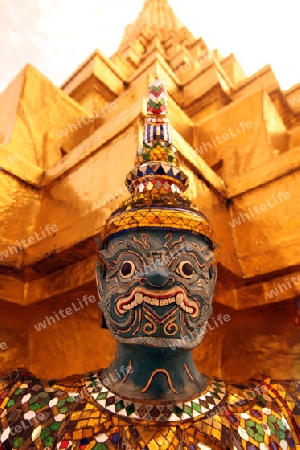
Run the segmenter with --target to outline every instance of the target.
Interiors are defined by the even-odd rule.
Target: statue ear
[[[212,293],[210,301],[212,304],[214,292],[217,279],[217,266],[218,265],[214,264],[210,267],[209,272],[209,273],[212,285]]]
[[[101,309],[99,307],[98,310],[98,316],[99,320],[100,328],[107,329],[108,329],[104,315]]]
[[[98,314],[100,326],[101,328],[108,329],[103,313],[100,307],[101,302],[104,301],[103,298],[105,294],[106,289],[106,285],[105,270],[103,263],[99,261],[97,261],[95,266],[95,270],[97,283],[98,293],[100,302],[98,304],[99,308],[98,310]]]
[[[95,270],[97,285],[99,297],[100,300],[100,302],[105,294],[106,288],[106,282],[105,269],[104,265],[101,261],[97,261],[95,266]]]

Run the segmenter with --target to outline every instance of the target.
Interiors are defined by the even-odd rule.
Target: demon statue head
[[[138,150],[134,169],[127,175],[126,184],[131,196],[108,220],[101,235],[100,258],[96,270],[101,309],[107,326],[118,342],[125,344],[138,344],[147,346],[191,349],[198,345],[203,338],[206,324],[212,310],[211,304],[216,280],[216,261],[214,255],[215,247],[212,230],[206,217],[195,208],[183,194],[188,186],[188,178],[180,168],[175,149],[172,145],[169,121],[167,117],[167,95],[163,81],[155,80],[149,87],[147,110],[142,147]]]

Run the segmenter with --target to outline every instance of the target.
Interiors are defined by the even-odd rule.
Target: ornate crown
[[[208,238],[212,246],[215,247],[212,229],[206,216],[197,209],[184,194],[189,185],[187,175],[181,170],[176,149],[172,144],[170,123],[167,114],[167,107],[168,97],[163,80],[156,79],[149,86],[147,106],[147,116],[144,120],[143,144],[136,153],[135,167],[128,174],[125,181],[127,188],[131,195],[109,218],[102,230],[101,235],[102,242],[114,234],[137,228],[156,228],[172,230],[186,230],[199,235],[203,235]]]

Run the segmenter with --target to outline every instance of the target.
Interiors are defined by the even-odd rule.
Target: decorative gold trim
[[[194,382],[194,379],[189,370],[186,364],[184,364],[184,367],[190,379],[190,380]]]
[[[129,376],[131,372],[132,366],[132,360],[130,360],[129,363],[129,369],[126,374],[122,381],[122,383],[125,383]]]
[[[124,230],[128,230],[143,227],[148,227],[165,228],[177,230],[185,230],[204,235],[213,241],[214,235],[212,228],[206,219],[190,211],[184,210],[182,211],[170,209],[148,208],[150,209],[141,209],[133,211],[126,211],[120,214],[110,217],[101,231],[101,238],[102,240],[106,239],[109,235],[117,233]]]
[[[173,387],[171,379],[169,374],[167,370],[160,368],[162,369],[157,369],[154,371],[152,373],[146,385],[142,390],[142,393],[145,393],[150,387],[152,383],[153,379],[158,373],[162,373],[166,375],[168,382],[168,384],[173,393],[177,393],[176,389]]]

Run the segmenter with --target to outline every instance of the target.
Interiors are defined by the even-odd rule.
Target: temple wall
[[[299,195],[300,181],[299,170],[262,186],[258,189],[250,191],[234,199],[230,211],[230,219],[232,234],[237,249],[236,255],[242,266],[245,277],[251,277],[282,269],[300,265],[300,253],[298,232],[300,224],[300,202]],[[247,233],[248,240],[244,240]]]

